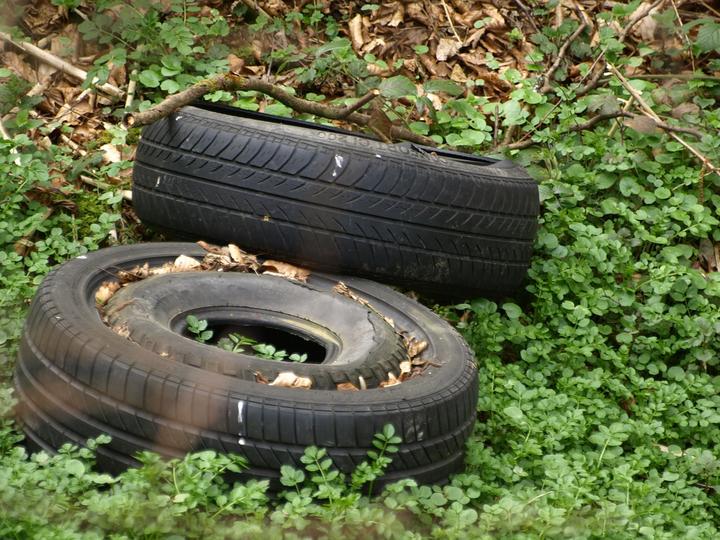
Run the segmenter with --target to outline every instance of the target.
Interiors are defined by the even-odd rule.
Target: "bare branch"
[[[266,94],[296,111],[336,120],[344,120],[368,128],[372,116],[355,111],[379,95],[378,91],[371,92],[354,103],[344,107],[340,107],[318,103],[293,96],[278,86],[255,78],[243,77],[229,73],[219,75],[200,81],[182,92],[169,96],[160,103],[143,112],[133,114],[127,119],[130,126],[141,126],[151,123],[167,116],[181,107],[190,104],[209,92],[220,90],[233,91],[256,91]],[[437,146],[432,139],[419,135],[403,127],[392,126],[390,134],[393,139],[410,141],[429,146]]]
[[[586,84],[575,91],[576,96],[582,96],[588,93],[597,87],[606,67],[603,61],[607,49],[603,49],[593,62],[590,69],[590,79]],[[651,5],[643,5],[642,8],[633,13],[628,22],[621,30],[617,38],[620,43],[624,43],[628,35],[634,26],[656,9],[661,7],[667,0],[655,0]]]
[[[647,103],[642,96],[612,64],[608,64],[608,67],[614,76],[619,80],[622,85],[635,100],[640,107],[648,116],[654,120],[658,127],[667,126]],[[716,166],[704,155],[674,132],[676,128],[669,132],[670,136],[682,145],[696,157],[701,161],[704,167],[713,172],[720,172],[720,169]]]
[[[545,94],[551,91],[552,87],[550,83],[555,73],[560,66],[566,54],[568,49],[573,42],[585,29],[588,25],[584,19],[578,27],[567,39],[560,48],[553,63],[542,77],[543,83],[542,87],[540,89],[540,93]]]

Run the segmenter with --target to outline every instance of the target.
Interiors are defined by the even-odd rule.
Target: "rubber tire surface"
[[[369,300],[376,309],[393,317],[398,327],[429,343],[424,356],[439,364],[418,377],[392,387],[353,392],[317,389],[288,389],[256,383],[239,372],[226,373],[221,361],[227,354],[244,361],[242,357],[177,335],[162,336],[171,326],[172,316],[150,318],[141,336],[121,337],[101,320],[94,303],[95,289],[116,271],[147,262],[156,267],[182,254],[201,258],[203,251],[195,244],[171,243],[116,247],[92,253],[59,266],[46,277],[33,300],[20,347],[15,376],[20,403],[18,413],[32,446],[50,450],[67,441],[79,444],[104,432],[112,436],[112,442],[98,451],[98,464],[115,472],[135,463],[133,456],[140,450],[154,450],[167,457],[178,457],[189,451],[208,449],[245,455],[250,464],[249,476],[277,480],[281,464],[301,465],[300,458],[306,445],[324,446],[340,471],[350,473],[372,447],[372,436],[387,423],[392,423],[403,440],[384,481],[412,477],[422,482],[440,482],[461,466],[465,442],[474,426],[478,382],[474,360],[462,338],[446,323],[426,308],[382,285],[361,279],[343,279],[355,293]],[[313,293],[319,301],[332,294],[337,319],[359,308],[357,303],[331,291],[336,278],[312,274],[306,286],[269,276],[214,274],[224,285],[250,277],[255,287],[275,288],[290,298],[293,286],[301,297]],[[127,290],[137,302],[146,301],[152,309],[130,310],[125,322],[150,313],[159,305],[178,301],[167,296],[147,297],[154,282],[161,289],[213,277],[191,273],[150,278],[116,292],[118,304]],[[397,362],[393,341],[379,331],[368,334],[383,339],[366,343],[370,365]],[[343,365],[341,351],[318,365],[286,364],[282,367],[314,377],[335,364],[353,376],[352,362]],[[217,298],[209,293],[204,299],[187,297],[186,310],[217,305]],[[228,287],[224,307],[242,305],[242,295],[234,295]],[[268,364],[260,369],[272,378],[278,363],[258,361]],[[288,304],[299,314],[303,303],[289,300]],[[366,309],[368,321],[375,315]],[[120,307],[110,320],[122,313]]]
[[[309,123],[216,106],[212,109],[188,107],[145,128],[138,147],[133,174],[133,199],[136,212],[143,221],[189,238],[234,242],[255,253],[281,258],[318,270],[364,276],[449,296],[500,295],[513,291],[522,283],[530,260],[539,210],[538,187],[522,167],[501,161],[403,143],[390,145],[345,131]]]

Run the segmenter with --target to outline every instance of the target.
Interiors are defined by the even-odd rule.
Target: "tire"
[[[502,295],[519,288],[526,273],[538,224],[539,202],[538,187],[522,168],[507,162],[405,143],[388,145],[368,137],[315,124],[224,107],[203,105],[184,109],[145,128],[137,150],[133,176],[133,205],[142,221],[188,238],[234,242],[256,253],[277,257],[317,270],[363,276],[445,296]]]
[[[372,447],[372,436],[391,422],[403,440],[384,481],[410,477],[422,482],[439,482],[461,467],[465,442],[474,426],[478,382],[474,360],[465,342],[450,326],[426,308],[387,287],[362,279],[342,279],[352,291],[417,339],[429,342],[423,358],[433,360],[425,373],[392,387],[381,388],[378,384],[406,358],[401,339],[376,312],[332,290],[338,277],[312,274],[305,285],[277,277],[232,273],[189,272],[152,277],[123,287],[107,304],[105,323],[94,305],[95,290],[112,274],[145,263],[155,267],[183,255],[201,257],[204,253],[196,244],[172,243],[114,247],[77,258],[54,269],[41,284],[33,301],[22,339],[14,378],[20,402],[18,414],[31,446],[48,450],[67,442],[79,444],[104,432],[112,436],[112,442],[98,450],[98,465],[115,472],[135,463],[136,452],[151,449],[170,459],[190,451],[207,449],[244,455],[250,464],[246,475],[276,481],[283,463],[298,467],[306,445],[324,446],[340,471],[350,473]],[[303,363],[275,362],[229,351],[185,337],[185,314],[197,314],[220,328],[251,325],[286,333],[289,339],[313,342],[311,350],[325,353]],[[256,371],[272,381],[280,371],[289,371],[312,379],[312,389],[282,388],[256,382]],[[338,382],[358,382],[362,375],[369,389],[355,392],[336,390]]]

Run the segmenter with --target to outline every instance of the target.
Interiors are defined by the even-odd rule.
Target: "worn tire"
[[[463,339],[446,323],[418,303],[377,283],[351,278],[344,280],[354,293],[368,300],[375,310],[394,319],[396,326],[429,344],[423,356],[436,364],[420,376],[388,388],[379,388],[377,370],[393,369],[403,358],[399,338],[375,312],[332,290],[337,278],[313,274],[305,285],[277,277],[227,273],[186,273],[152,277],[121,289],[108,304],[108,324],[123,326],[124,338],[100,319],[93,297],[99,285],[115,272],[148,262],[155,267],[182,254],[199,257],[204,253],[196,244],[171,243],[116,247],[92,253],[59,266],[48,275],[35,295],[23,335],[15,375],[20,404],[18,412],[30,443],[37,448],[52,449],[67,441],[79,444],[102,433],[111,434],[112,442],[98,451],[98,464],[115,472],[135,463],[133,456],[140,450],[154,450],[167,457],[178,457],[188,451],[207,449],[242,454],[250,461],[249,476],[277,480],[281,464],[301,466],[300,458],[306,445],[326,447],[337,468],[350,473],[372,447],[372,436],[389,422],[403,439],[385,481],[411,476],[422,482],[440,482],[461,466],[465,441],[474,426],[477,384],[475,363]],[[187,312],[228,318],[235,307],[247,323],[257,309],[258,323],[320,342],[327,353],[321,364],[295,364],[272,362],[230,352],[183,337],[178,326]],[[312,390],[275,387],[255,382],[255,370],[272,379],[281,370],[312,378]],[[356,392],[334,390],[338,381],[354,381],[367,374],[368,390]],[[334,350],[323,339],[338,345]]]
[[[191,237],[238,243],[249,250],[324,271],[361,275],[430,292],[458,296],[478,294],[501,295],[513,291],[522,283],[530,260],[539,210],[538,187],[522,168],[508,162],[403,143],[390,145],[360,135],[319,125],[222,107],[188,107],[145,128],[138,146],[133,176],[133,199],[136,212],[144,222]]]

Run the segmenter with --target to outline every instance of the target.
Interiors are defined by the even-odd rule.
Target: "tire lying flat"
[[[134,171],[133,200],[137,215],[145,222],[190,237],[238,243],[251,251],[325,271],[360,275],[445,295],[504,294],[513,291],[522,283],[530,260],[539,210],[538,187],[522,168],[511,163],[404,143],[390,145],[355,134],[314,124],[216,106],[212,109],[188,107],[144,129],[137,151]]]
[[[107,469],[120,470],[133,463],[134,453],[150,449],[172,458],[188,451],[206,449],[243,454],[250,461],[250,476],[278,479],[281,464],[301,465],[299,459],[308,444],[325,447],[339,469],[349,473],[372,447],[372,436],[389,422],[404,440],[389,470],[387,480],[411,476],[422,482],[439,482],[461,466],[464,443],[474,425],[477,384],[475,363],[464,341],[450,326],[424,307],[382,285],[361,279],[342,279],[358,295],[413,336],[429,343],[422,357],[433,361],[424,374],[392,387],[378,388],[383,370],[394,370],[405,357],[400,338],[376,312],[332,290],[337,278],[313,274],[305,285],[277,277],[230,273],[183,273],[152,277],[124,287],[109,301],[106,316],[115,331],[102,321],[94,303],[96,289],[112,274],[147,262],[156,267],[182,254],[200,258],[205,253],[194,244],[173,243],[115,247],[75,259],[53,270],[37,290],[23,335],[15,376],[20,401],[19,416],[32,445],[49,450],[66,441],[81,444],[88,438],[107,432],[113,441],[99,451],[98,462]],[[327,353],[321,363],[305,364],[267,361],[192,341],[177,330],[188,312],[228,318],[236,310],[246,324],[256,311],[258,322],[319,343]],[[282,370],[312,379],[312,389],[283,388],[255,382],[256,371],[271,380]],[[357,384],[361,375],[369,386],[365,391],[341,391],[334,389],[341,380]]]

